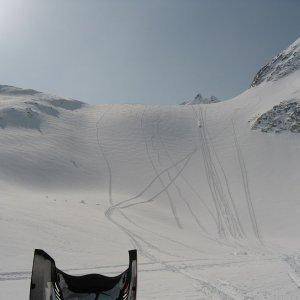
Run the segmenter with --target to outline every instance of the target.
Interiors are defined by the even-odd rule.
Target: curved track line
[[[108,195],[109,193],[108,197],[110,205],[113,205],[112,192],[112,171],[110,163],[105,153],[103,146],[101,145],[100,136],[100,124],[102,121],[107,112],[111,110],[111,107],[104,112],[98,120],[96,124],[97,139],[97,143],[100,150],[103,158],[104,158],[108,171],[109,182]]]
[[[160,176],[165,173],[169,170],[175,167],[186,160],[191,154],[191,152],[184,157],[180,159],[173,165],[171,165],[165,168],[165,169],[158,173],[158,175],[153,178],[139,193],[134,196],[127,199],[123,200],[118,203],[113,205],[112,207],[118,207],[126,203],[139,198],[147,191],[158,178]],[[194,153],[196,151],[195,149]]]
[[[158,175],[159,173],[150,154],[150,153],[146,137],[144,129],[144,119],[145,109],[140,120],[140,124],[144,139],[145,147],[147,156],[149,161],[156,176],[158,176],[158,178],[161,185],[162,185],[163,189],[166,194],[169,201],[170,207],[178,228],[182,229],[183,228],[178,216],[177,211],[169,192],[164,183],[163,180],[160,175]]]
[[[199,228],[203,231],[208,234],[207,230],[206,229],[202,224],[192,209],[190,204],[187,200],[182,194],[181,190],[177,184],[176,185],[176,181],[173,182],[173,183],[179,196],[185,204],[187,206],[188,210],[192,216]],[[174,161],[170,154],[162,137],[160,134],[159,122],[157,122],[157,135],[160,142],[170,162],[174,165]],[[202,203],[211,215],[211,212],[207,206],[206,207],[206,203],[203,203],[201,200],[201,205]],[[171,181],[171,176],[169,172],[167,172],[169,180]],[[179,171],[177,165],[175,168],[176,169],[178,173]],[[183,175],[181,172],[180,176],[183,177]]]
[[[188,273],[181,270],[175,266],[172,266],[165,262],[160,260],[144,248],[141,243],[145,243],[148,247],[161,252],[161,249],[160,249],[148,242],[138,235],[134,233],[124,226],[115,220],[114,220],[112,216],[115,210],[119,210],[122,208],[117,206],[112,204],[112,200],[111,196],[112,186],[110,180],[109,187],[109,194],[111,202],[110,206],[105,213],[105,216],[114,224],[118,227],[125,233],[126,233],[134,247],[138,249],[139,253],[153,263],[157,263],[161,264],[164,268],[164,270],[170,271],[182,275],[195,281],[201,285],[201,289],[204,294],[210,293],[214,293],[218,295],[224,299],[235,299],[226,292],[222,288],[215,284],[211,284],[211,283],[198,277],[196,277]],[[172,181],[165,187],[167,188],[177,178],[184,169],[187,164],[196,150],[194,150],[181,160],[184,162],[182,167],[178,173],[172,178]],[[147,202],[152,201],[162,193],[164,192],[164,188],[162,190],[147,200]],[[137,203],[129,204],[123,207],[123,208],[128,207],[139,204],[146,201],[142,201],[141,203]],[[107,160],[109,167],[110,165],[108,158]],[[100,122],[98,122],[98,128]]]

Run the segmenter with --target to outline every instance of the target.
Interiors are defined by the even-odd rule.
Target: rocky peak
[[[251,84],[251,88],[257,86],[262,82],[275,81],[289,75],[300,68],[300,37],[294,43],[274,57],[265,65],[261,68],[255,76]]]
[[[220,101],[217,97],[213,96],[213,95],[207,98],[203,97],[201,93],[198,93],[194,98],[193,100],[188,100],[181,103],[179,104],[182,105],[187,105],[204,104],[208,104],[220,102]]]

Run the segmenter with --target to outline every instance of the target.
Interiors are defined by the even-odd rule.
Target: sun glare
[[[27,9],[30,4],[31,1],[13,0],[0,0],[0,33],[1,35],[6,34],[12,34],[17,27],[21,24],[24,19],[25,11],[25,7],[27,11]]]

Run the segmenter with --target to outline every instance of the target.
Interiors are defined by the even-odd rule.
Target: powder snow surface
[[[300,135],[287,130],[279,134],[251,130],[252,123],[260,116],[284,100],[300,98],[300,71],[274,82],[263,83],[246,91],[232,100],[211,105],[168,106],[110,105],[89,106],[73,100],[55,98],[30,90],[13,92],[12,88],[0,93],[0,183],[1,187],[0,210],[0,299],[28,299],[33,250],[40,247],[55,258],[58,267],[72,274],[99,273],[113,276],[126,268],[128,260],[127,249],[138,249],[139,269],[138,299],[300,299],[300,204],[299,200],[300,190]]]

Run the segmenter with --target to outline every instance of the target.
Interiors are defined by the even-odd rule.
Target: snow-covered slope
[[[28,299],[33,248],[43,248],[56,259],[58,267],[75,274],[98,272],[111,275],[125,269],[127,264],[127,249],[137,248],[139,255],[139,276],[138,299],[296,299],[300,297],[300,237],[299,232],[300,196],[300,134],[286,130],[279,134],[250,129],[259,117],[284,101],[300,99],[300,72],[297,70],[275,81],[268,81],[251,88],[232,100],[209,105],[165,106],[121,105],[107,105],[89,106],[77,101],[10,87],[1,88],[0,93],[0,183],[1,187],[0,214],[0,299]]]

